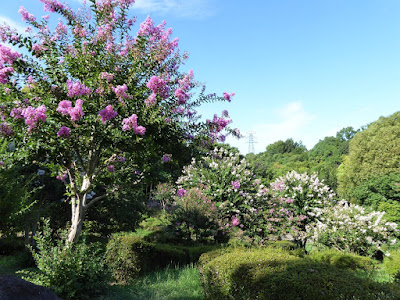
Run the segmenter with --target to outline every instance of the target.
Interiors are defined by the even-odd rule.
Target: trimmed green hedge
[[[400,299],[400,291],[398,286],[394,284],[380,284],[367,279],[358,278],[351,269],[342,269],[330,264],[323,263],[307,258],[302,258],[291,254],[287,251],[274,248],[262,248],[258,249],[237,249],[209,260],[205,259],[204,264],[200,268],[206,299],[320,299]],[[210,257],[210,254],[204,255]]]
[[[146,241],[144,237],[128,233],[114,235],[108,242],[106,252],[106,262],[112,273],[114,279],[118,282],[125,283],[145,273],[171,265],[184,265],[193,262],[197,262],[200,256],[204,253],[215,249],[220,246],[196,246],[192,247],[184,246],[177,246],[168,244],[154,243]]]
[[[348,252],[342,252],[332,249],[327,250],[319,251],[314,251],[308,256],[312,259],[319,262],[328,264],[333,265],[339,268],[350,269],[362,269],[368,271],[375,269],[376,263],[372,259],[368,257],[360,256],[356,254]]]

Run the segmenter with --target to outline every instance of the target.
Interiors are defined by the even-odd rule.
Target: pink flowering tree
[[[159,161],[174,157],[175,146],[188,147],[199,144],[210,145],[214,142],[224,140],[226,132],[238,133],[227,128],[229,121],[226,113],[202,123],[196,113],[196,107],[205,102],[220,101],[231,101],[232,94],[224,93],[220,98],[213,94],[205,94],[204,87],[195,94],[198,83],[194,80],[192,70],[185,74],[178,69],[187,56],[178,51],[178,39],[172,39],[172,30],[165,28],[165,21],[156,27],[150,17],[138,26],[138,31],[133,33],[135,18],[128,18],[129,8],[135,0],[90,0],[90,8],[85,5],[77,12],[55,0],[40,0],[47,12],[58,15],[58,23],[52,27],[48,15],[38,19],[21,6],[20,13],[29,26],[26,37],[7,25],[0,27],[0,41],[25,49],[20,54],[1,43],[0,48],[0,136],[15,143],[15,151],[8,154],[8,159],[35,158],[49,167],[57,178],[64,182],[71,204],[71,226],[67,241],[75,243],[81,232],[83,221],[89,208],[112,193],[117,187],[114,180],[117,173],[132,170],[126,179],[136,183],[143,174],[139,169],[140,163],[149,156],[158,156]]]

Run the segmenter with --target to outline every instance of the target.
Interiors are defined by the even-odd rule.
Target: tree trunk
[[[71,221],[71,226],[70,231],[68,235],[68,243],[75,243],[79,238],[81,234],[82,230],[83,221],[86,213],[81,201],[78,197],[78,202],[75,206],[75,209],[73,209],[73,213]]]
[[[72,211],[71,226],[70,231],[68,237],[67,243],[75,243],[79,238],[81,234],[83,222],[85,217],[87,208],[86,206],[87,194],[91,185],[90,176],[86,174],[83,178],[82,184],[79,193],[76,189],[77,195],[72,197],[71,204]],[[75,190],[75,183],[71,181],[71,185]]]

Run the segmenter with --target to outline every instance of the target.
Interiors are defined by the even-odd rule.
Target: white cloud
[[[191,17],[202,18],[210,16],[215,14],[215,10],[212,6],[209,0],[137,0],[133,6],[133,10],[138,10],[144,13],[155,13],[164,15],[167,14],[172,14],[181,17]]]
[[[12,29],[16,29],[19,34],[20,32],[20,34],[25,32],[26,26],[15,21],[7,17],[3,16],[0,15],[0,25],[2,25],[5,23],[9,25]]]
[[[318,141],[318,137],[315,137],[315,133],[312,129],[311,122],[315,117],[304,109],[301,102],[291,102],[279,108],[275,111],[276,118],[276,122],[265,123],[256,125],[250,130],[254,132],[254,148],[256,153],[265,151],[266,146],[279,140],[284,140],[291,138],[297,141],[301,141],[309,148],[313,146]],[[248,153],[249,145],[249,137],[245,137],[239,140],[231,138],[227,138],[227,142],[236,147],[244,154]],[[246,134],[246,132],[242,132],[242,134]]]

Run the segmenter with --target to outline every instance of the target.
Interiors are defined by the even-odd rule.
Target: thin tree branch
[[[104,194],[104,195],[93,198],[91,201],[84,206],[84,209],[87,209],[92,206],[92,205],[100,200],[101,200],[107,197],[108,195],[109,197],[109,193],[108,193]]]
[[[76,145],[74,145],[76,155],[77,155],[78,160],[80,163],[85,173],[87,173],[87,171],[84,164],[83,160],[78,149]]]

